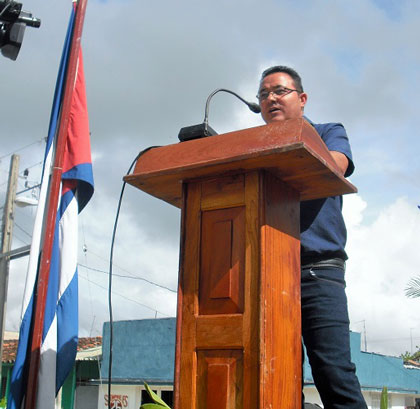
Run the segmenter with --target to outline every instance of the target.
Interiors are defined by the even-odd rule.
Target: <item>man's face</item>
[[[259,95],[263,96],[268,94],[267,98],[260,98],[261,115],[266,123],[270,123],[288,119],[299,118],[303,116],[303,108],[307,99],[307,93],[297,93],[294,82],[292,78],[288,74],[280,72],[276,72],[266,76],[260,84]],[[279,90],[282,86],[290,90],[295,90],[281,95],[277,95],[273,92],[269,91]]]

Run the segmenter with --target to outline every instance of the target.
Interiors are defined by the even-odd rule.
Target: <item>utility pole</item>
[[[413,355],[413,343],[412,330],[415,328],[410,328],[410,342],[411,346],[410,351],[411,355]]]
[[[364,340],[365,348],[365,352],[367,352],[367,343],[366,328],[366,322],[367,321],[363,320],[364,334]]]
[[[11,158],[8,185],[3,216],[1,238],[1,246],[0,255],[11,252],[14,213],[14,206],[16,195],[16,191],[18,176],[19,161],[20,157],[14,154]],[[0,338],[0,363],[2,358],[6,311],[7,297],[10,255],[8,256],[0,257]],[[0,376],[1,374],[1,364],[0,366]]]

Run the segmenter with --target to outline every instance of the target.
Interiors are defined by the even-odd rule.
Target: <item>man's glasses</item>
[[[261,90],[257,96],[260,102],[265,100],[269,98],[270,94],[272,94],[276,96],[282,97],[289,94],[294,91],[298,92],[298,90],[294,89],[286,88],[288,87],[279,86],[270,91],[266,90]]]

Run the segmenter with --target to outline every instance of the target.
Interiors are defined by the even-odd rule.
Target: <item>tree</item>
[[[420,297],[420,275],[418,276],[410,279],[405,290],[405,295],[410,298],[415,298]]]
[[[412,360],[412,361],[416,361],[420,362],[420,348],[418,351],[413,354],[412,354],[409,352],[408,351],[403,354],[401,354],[401,358],[405,361]]]

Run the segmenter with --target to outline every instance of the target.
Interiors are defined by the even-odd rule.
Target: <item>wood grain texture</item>
[[[201,256],[200,271],[199,314],[222,314],[241,313],[243,309],[244,255],[244,230],[245,226],[244,207],[235,207],[231,208],[206,211],[202,213]]]
[[[245,197],[246,219],[245,237],[246,237],[244,298],[245,308],[243,316],[243,359],[244,363],[243,388],[244,399],[243,400],[243,409],[249,409],[259,408],[260,400],[259,393],[261,380],[259,375],[260,355],[260,242],[260,225],[261,221],[260,200],[260,184],[259,171],[254,171],[245,174]]]
[[[313,127],[305,119],[293,119],[239,131],[152,149],[140,157],[132,174],[123,179],[129,183],[150,194],[179,207],[181,203],[181,187],[183,181],[199,178],[225,174],[229,172],[241,170],[269,169],[284,180],[289,177],[289,185],[300,193],[301,200],[305,200],[335,195],[356,192],[355,187],[343,177],[325,145]],[[328,184],[328,191],[324,188]]]
[[[181,221],[180,226],[181,230],[180,235],[180,249],[179,272],[178,281],[177,304],[176,340],[174,375],[174,396],[173,394],[174,409],[180,409],[179,405],[180,403],[180,386],[181,364],[181,351],[182,329],[182,320],[183,298],[183,288],[184,266],[184,261],[186,233],[187,191],[187,185],[183,184],[183,191],[181,213]]]
[[[261,174],[263,188],[261,198],[263,211],[261,229],[261,289],[260,293],[261,329],[261,365],[260,369],[261,383],[261,408],[298,408],[301,404],[301,320],[300,297],[300,252],[299,229],[299,196],[297,192],[268,173]]]
[[[259,409],[299,407],[301,396],[300,294],[299,221],[299,194],[269,172],[258,170],[216,179],[212,178],[186,183],[184,190],[184,199],[182,231],[182,250],[180,266],[180,291],[176,356],[175,395],[175,408],[210,409]]]
[[[197,409],[243,409],[243,392],[242,387],[243,369],[242,350],[200,350],[197,352],[198,370],[198,375],[197,379],[200,380],[197,385]]]
[[[225,314],[221,315],[214,315],[196,316],[196,348],[200,349],[207,348],[220,349],[225,348],[230,349],[234,348],[237,349],[243,347],[243,333],[244,323],[242,314]]]
[[[182,293],[181,307],[182,315],[176,319],[181,321],[181,335],[179,341],[181,345],[176,347],[176,351],[180,354],[179,361],[179,373],[175,375],[176,387],[180,392],[176,395],[175,408],[180,409],[188,408],[195,409],[196,383],[193,374],[196,374],[197,368],[197,357],[195,352],[196,342],[196,328],[195,317],[198,312],[198,289],[200,228],[200,195],[201,187],[199,183],[191,183],[186,186],[184,190],[186,211],[185,212],[185,226],[184,233],[185,237],[183,251],[181,255],[182,264],[180,265],[182,280],[180,284]]]
[[[243,205],[245,200],[244,195],[244,190],[245,178],[244,174],[235,174],[233,175],[207,179],[202,181],[201,202],[201,210],[208,210],[240,206]]]

